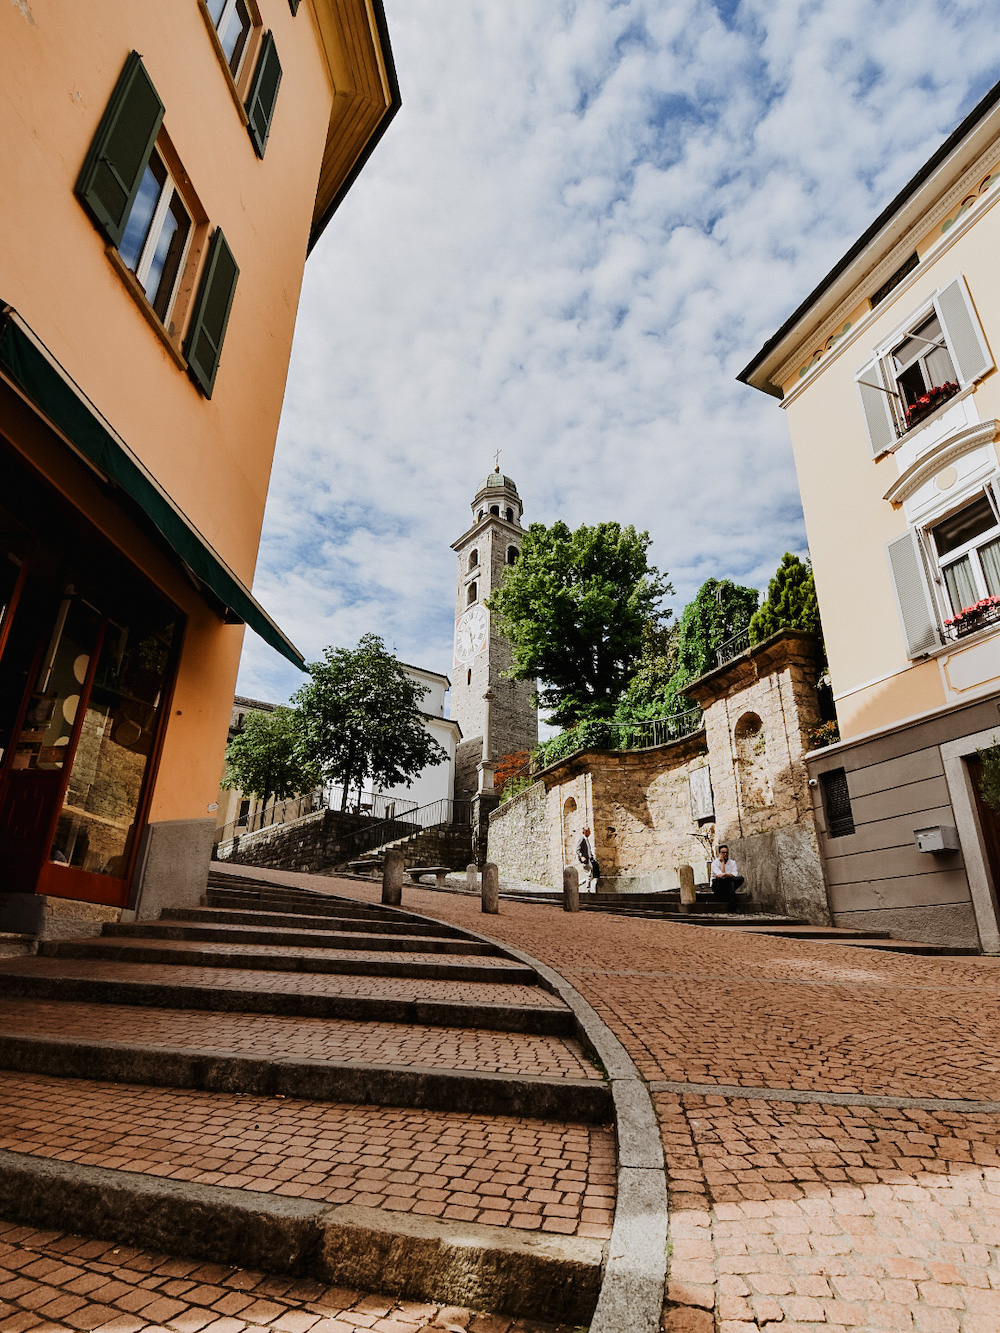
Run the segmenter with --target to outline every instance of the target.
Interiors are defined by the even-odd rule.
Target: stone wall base
[[[134,899],[136,918],[158,918],[163,907],[193,907],[199,905],[205,892],[216,824],[213,818],[156,822],[146,828]]]
[[[1,893],[0,898],[0,932],[32,935],[42,939],[63,939],[99,935],[104,922],[133,919],[134,912],[114,907],[31,893]]]
[[[855,929],[888,931],[893,938],[958,947],[980,949],[980,943],[972,903],[963,903],[840,912],[833,914],[833,925]]]
[[[809,924],[830,925],[831,920],[815,829],[810,825],[800,824],[729,840],[730,851],[746,881],[745,889],[750,893],[754,907],[759,910],[804,918]]]
[[[342,850],[342,844],[348,836],[361,828],[378,822],[369,816],[324,809],[293,821],[266,827],[219,844],[216,849],[216,859],[234,864],[312,873],[326,872],[341,864],[350,852]]]

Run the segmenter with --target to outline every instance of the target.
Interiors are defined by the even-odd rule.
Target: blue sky
[[[945,0],[663,0],[385,0],[404,106],[307,264],[254,592],[310,659],[374,630],[406,661],[450,671],[455,568],[450,543],[469,525],[469,503],[497,448],[524,501],[526,521],[589,523],[612,519],[650,530],[653,560],[673,580],[677,613],[707,577],[730,577],[763,588],[785,550],[805,551],[805,540],[784,416],[776,403],[735,383],[736,372],[1000,75],[1000,29],[993,6]],[[254,697],[284,700],[303,677],[248,633],[238,689]]]

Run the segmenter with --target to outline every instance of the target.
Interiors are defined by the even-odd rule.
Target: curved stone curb
[[[374,1289],[385,1294],[503,1311],[518,1317],[540,1317],[577,1324],[590,1319],[601,1286],[602,1241],[388,1213],[355,1205],[337,1206],[251,1191],[154,1177],[0,1150],[0,1186],[4,1217],[26,1225],[72,1231],[213,1262],[313,1278],[330,1284]]]
[[[668,1209],[664,1158],[659,1129],[648,1088],[622,1043],[579,992],[555,970],[525,952],[502,941],[468,930],[469,937],[497,946],[506,955],[534,969],[545,987],[564,1001],[575,1017],[578,1038],[593,1051],[606,1070],[613,1091],[618,1152],[618,1173],[614,1225],[608,1247],[599,1300],[588,1333],[658,1333],[661,1325],[666,1280]],[[436,920],[430,912],[419,915]]]

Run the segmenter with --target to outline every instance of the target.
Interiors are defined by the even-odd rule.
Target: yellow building
[[[978,750],[1000,739],[1000,482],[996,441],[1000,432],[1000,211],[1000,83],[930,159],[741,373],[740,380],[780,399],[789,421],[842,739],[809,759],[831,910],[837,924],[889,929],[893,934],[999,952],[1000,819],[980,798]]]
[[[213,834],[216,796],[245,624],[298,664],[299,654],[250,594],[304,262],[400,102],[380,0],[179,0],[172,4],[30,2],[0,7],[0,134],[4,147],[4,188],[0,194],[0,911],[0,929],[32,928],[47,902],[80,902],[152,914],[162,903],[195,901],[204,885]]]

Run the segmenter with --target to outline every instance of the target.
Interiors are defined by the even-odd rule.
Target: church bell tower
[[[512,478],[501,474],[498,467],[479,486],[472,503],[472,526],[452,545],[458,560],[454,650],[451,693],[451,718],[460,724],[462,735],[456,758],[455,797],[464,800],[493,790],[492,764],[504,755],[533,747],[538,741],[537,711],[532,702],[533,683],[507,679],[501,674],[511,666],[511,646],[495,629],[485,602],[504,577],[505,570],[517,561],[523,536],[521,501]]]

